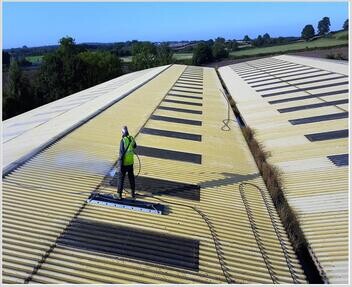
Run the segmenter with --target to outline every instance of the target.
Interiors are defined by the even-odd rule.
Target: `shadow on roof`
[[[225,178],[207,181],[201,182],[199,184],[201,188],[206,188],[219,187],[238,183],[258,178],[260,175],[259,173],[249,174],[245,175],[232,173],[220,173],[225,176]]]

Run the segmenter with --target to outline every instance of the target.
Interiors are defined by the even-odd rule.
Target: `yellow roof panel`
[[[173,65],[153,79],[28,161],[3,179],[3,282],[56,283],[279,283],[306,282],[306,278],[289,241],[238,125],[233,121],[229,123],[231,131],[221,131],[222,121],[227,115],[227,104],[219,90],[220,82],[214,69]],[[157,215],[123,209],[86,204],[86,200],[93,191],[112,194],[117,188],[103,183],[104,179],[112,167],[117,157],[121,126],[126,125],[135,137],[138,147],[146,147],[191,153],[201,155],[201,164],[155,156],[140,155],[141,165],[136,161],[135,171],[141,168],[137,183],[145,178],[156,180],[198,185],[200,189],[200,200],[194,200],[156,190],[149,192],[137,189],[137,199],[165,205],[167,212],[163,215]],[[203,114],[187,114],[183,112],[157,109],[161,105],[186,109],[184,104],[162,103],[169,90],[184,72],[203,75],[201,106],[190,108]],[[140,128],[147,128],[201,135],[201,142],[164,136],[144,134]],[[165,122],[153,119],[150,115],[155,115],[202,121],[201,126]],[[254,183],[263,190],[247,185],[240,192],[239,185],[244,182]]]
[[[256,132],[256,138],[270,154],[268,161],[278,167],[282,173],[283,189],[290,205],[297,212],[301,227],[317,259],[327,276],[330,283],[348,283],[348,132],[348,92],[339,93],[348,89],[348,65],[339,62],[327,61],[307,57],[285,56],[274,57],[245,62],[220,68],[219,71],[246,124]],[[311,73],[293,77],[294,72],[280,73],[273,73],[274,63],[281,63],[280,68],[276,67],[276,72],[294,63],[310,71],[319,69],[319,73]],[[255,80],[249,80],[245,75],[244,68],[247,73],[252,72],[253,77],[257,75]],[[302,107],[307,108],[284,112],[279,109]],[[270,101],[288,98],[288,101],[277,103]],[[297,95],[302,96],[307,96],[307,99],[294,99]],[[340,118],[329,118],[333,114],[339,114]],[[298,77],[304,77],[299,81],[290,81]],[[326,80],[338,76],[338,80]],[[314,82],[303,86],[306,81]],[[271,81],[280,83],[270,85]],[[315,76],[321,74],[329,74],[324,76]],[[314,104],[318,106],[308,106]]]

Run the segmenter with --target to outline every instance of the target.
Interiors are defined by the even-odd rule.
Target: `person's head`
[[[121,132],[122,130],[122,136],[128,136],[129,134],[127,126],[123,126]]]

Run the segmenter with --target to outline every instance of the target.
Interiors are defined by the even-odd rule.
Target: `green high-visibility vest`
[[[134,164],[134,138],[131,136],[130,136],[123,137],[123,138],[125,153],[123,159],[123,165],[125,166]]]

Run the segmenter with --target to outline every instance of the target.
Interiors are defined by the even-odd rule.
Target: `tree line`
[[[239,43],[235,40],[227,40],[219,37],[215,41],[211,40],[201,42],[193,49],[193,53],[192,64],[199,65],[207,63],[224,58],[227,58],[229,54],[229,51],[234,51],[239,49]],[[267,33],[262,35],[258,35],[256,39],[252,39],[246,34],[243,39],[241,45],[246,44],[250,47],[265,47],[282,44],[287,44],[301,39],[308,40],[314,37],[315,33],[314,29],[312,25],[306,25],[302,31],[301,38],[297,37],[281,37],[273,38]],[[330,21],[329,17],[323,17],[318,23],[318,36],[324,36],[328,34],[330,30]],[[343,30],[348,30],[348,18],[343,25]]]
[[[229,51],[234,51],[238,49],[238,44],[236,40],[226,40],[221,37],[219,37],[214,40],[210,39],[211,40],[201,42],[197,44],[193,50],[192,64],[196,65],[200,65],[202,64],[211,62],[215,60],[218,60],[229,57]]]
[[[330,18],[328,17],[324,17],[318,22],[317,29],[317,36],[313,25],[309,24],[304,27],[301,33],[302,40],[303,39],[307,41],[312,39],[313,37],[318,36],[323,36],[327,35],[330,31],[330,25],[331,27]],[[344,31],[345,30],[348,30],[348,19],[346,19],[342,27]]]
[[[72,37],[65,37],[60,39],[59,44],[55,49],[51,46],[45,47],[51,51],[44,54],[42,64],[30,79],[25,74],[22,68],[30,65],[24,57],[13,57],[7,52],[2,52],[3,62],[3,74],[7,76],[3,81],[3,119],[9,118],[39,106],[64,97],[90,87],[117,77],[124,73],[174,63],[172,50],[167,43],[156,45],[150,42],[140,42],[136,40],[106,45],[96,44],[83,44],[77,45]],[[272,38],[266,33],[252,40],[248,35],[244,36],[242,44],[235,40],[226,40],[221,37],[200,42],[192,48],[193,56],[191,61],[186,64],[200,65],[229,57],[229,52],[239,50],[239,44],[258,47],[280,44],[296,41],[298,37],[284,37]],[[318,36],[326,36],[330,30],[330,21],[329,17],[324,17],[317,23]],[[309,40],[315,36],[315,31],[313,25],[306,25],[302,31],[302,39]],[[127,66],[120,60],[124,56],[132,56],[132,63]],[[348,30],[348,18],[343,25],[343,30]]]
[[[43,56],[42,64],[31,79],[26,76],[19,60],[11,59],[9,55],[3,52],[3,71],[6,71],[7,78],[3,81],[3,120],[9,118],[50,102],[61,98],[122,75],[125,71],[121,60],[115,51],[90,51],[82,45],[77,45],[72,37],[65,37],[60,39],[58,49],[48,53]],[[172,51],[168,46],[164,45],[156,46],[149,42],[136,42],[132,46],[132,66],[126,71],[129,72],[172,63]]]

